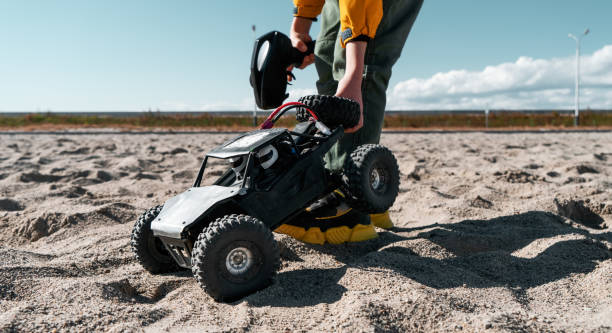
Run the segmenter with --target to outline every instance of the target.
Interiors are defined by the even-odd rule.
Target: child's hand
[[[308,49],[306,43],[313,41],[309,33],[310,27],[313,21],[299,17],[295,17],[292,25],[289,37],[292,43],[292,46],[302,52],[306,52]],[[298,68],[303,69],[309,65],[313,63],[315,58],[314,53],[305,57],[302,63]],[[294,69],[293,64],[286,69],[290,72]],[[292,81],[292,77],[289,74],[287,78],[288,82]]]

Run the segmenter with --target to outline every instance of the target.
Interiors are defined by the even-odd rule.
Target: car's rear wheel
[[[396,160],[392,152],[387,148],[381,145],[375,144],[367,144],[357,147],[345,161],[342,179],[345,189],[348,193],[349,203],[355,208],[366,213],[382,213],[388,210],[393,204],[399,192],[399,168]]]
[[[304,104],[315,113],[321,122],[331,129],[333,129],[341,125],[345,128],[352,128],[358,124],[360,116],[360,108],[359,103],[351,99],[334,96],[322,95],[309,95],[301,98],[297,101]],[[304,107],[296,109],[296,117],[299,122],[308,121],[311,115]]]

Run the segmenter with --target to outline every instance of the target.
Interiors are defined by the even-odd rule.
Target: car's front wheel
[[[260,221],[253,217],[246,215],[228,215],[214,221],[200,233],[194,245],[192,256],[192,273],[205,292],[218,301],[232,301],[262,289],[271,284],[278,268],[280,259],[278,246],[270,229]]]

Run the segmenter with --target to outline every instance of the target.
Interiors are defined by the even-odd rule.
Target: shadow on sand
[[[488,220],[470,220],[449,224],[436,224],[418,228],[395,228],[389,232],[383,232],[378,239],[362,243],[337,246],[307,246],[333,256],[344,265],[340,268],[326,269],[304,269],[280,273],[272,292],[245,299],[255,306],[305,306],[336,302],[347,289],[337,283],[350,267],[366,270],[388,269],[429,287],[441,289],[463,286],[472,288],[507,287],[514,293],[518,301],[525,300],[525,290],[567,277],[572,274],[592,272],[600,261],[612,258],[611,253],[600,240],[612,241],[612,233],[593,234],[582,228],[576,228],[565,223],[562,217],[548,212],[532,211],[523,214],[499,217]],[[435,249],[437,244],[446,255],[434,258],[416,254],[410,247],[424,240],[430,241],[429,248]],[[566,239],[546,242],[549,238],[572,234]],[[521,250],[520,256],[513,252]],[[401,236],[408,233],[413,236]],[[532,242],[541,242],[532,246]]]

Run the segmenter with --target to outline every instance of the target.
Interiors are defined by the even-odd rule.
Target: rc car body
[[[337,128],[330,136],[308,139],[310,148],[305,152],[306,147],[297,146],[305,139],[296,132],[291,132],[286,129],[263,129],[243,134],[210,151],[205,157],[193,187],[167,201],[157,217],[151,224],[153,235],[161,241],[180,267],[191,268],[190,259],[194,239],[208,223],[218,218],[232,214],[245,214],[261,221],[270,229],[274,229],[294,214],[298,213],[309,203],[332,190],[331,174],[324,169],[323,156],[342,135],[342,128]],[[211,158],[228,160],[228,170],[210,186],[200,186],[208,163]],[[299,127],[303,130],[312,126],[305,123]]]

